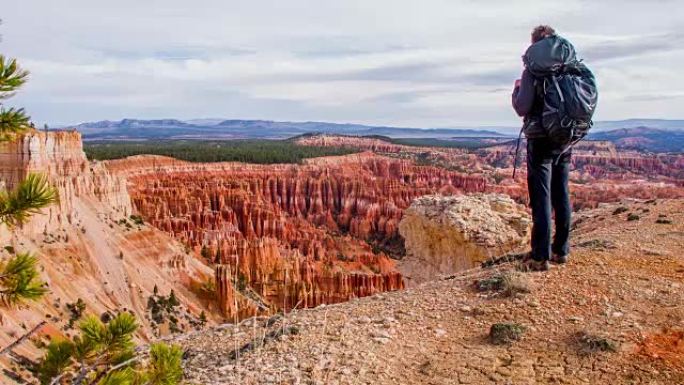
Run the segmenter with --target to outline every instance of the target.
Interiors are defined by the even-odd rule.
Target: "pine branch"
[[[22,86],[28,79],[29,72],[20,68],[15,59],[10,59],[0,54],[0,99],[4,98],[11,97],[13,92]]]
[[[46,176],[42,174],[31,173],[12,191],[8,192],[4,191],[0,192],[0,223],[4,223],[10,227],[23,223],[32,215],[40,212],[40,210],[54,203],[58,202],[59,198],[57,189],[50,185]]]
[[[12,108],[6,109],[2,108],[0,111],[0,132],[3,136],[4,139],[8,139],[12,133],[19,133],[24,132],[31,128],[30,116],[28,116],[23,108],[17,109]]]
[[[9,260],[2,268],[2,277],[0,277],[0,298],[5,305],[10,306],[22,300],[34,300],[39,298],[47,292],[44,282],[39,280],[39,274],[36,268],[37,262],[37,258],[27,253],[23,253],[17,255]]]

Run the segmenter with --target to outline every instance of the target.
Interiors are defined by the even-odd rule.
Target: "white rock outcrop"
[[[529,241],[531,220],[524,206],[516,203],[509,196],[498,194],[476,194],[459,196],[440,196],[436,195],[424,196],[416,199],[406,211],[399,225],[399,232],[404,239],[407,252],[399,267],[408,284],[414,284],[437,278],[439,276],[470,268],[491,257],[506,253],[524,246]]]

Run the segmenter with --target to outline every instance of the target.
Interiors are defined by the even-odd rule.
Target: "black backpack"
[[[588,67],[576,58],[576,53],[572,44],[562,37],[556,35],[545,38],[531,45],[523,56],[523,61],[527,70],[531,73],[538,83],[538,97],[544,100],[542,116],[540,123],[548,138],[562,150],[561,155],[586,136],[593,125],[592,118],[596,108],[598,97],[598,93],[595,77]],[[520,140],[519,136],[515,152],[513,178],[515,178]]]
[[[586,136],[593,124],[592,117],[596,109],[598,94],[595,77],[588,67],[576,58],[575,50],[570,42],[559,36],[550,36],[530,46],[523,57],[524,65],[540,84],[539,88],[544,102],[541,124],[550,140],[555,144],[566,150]]]

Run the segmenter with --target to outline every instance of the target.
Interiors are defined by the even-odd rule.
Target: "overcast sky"
[[[519,125],[519,120],[510,109],[510,88],[522,69],[520,57],[528,45],[530,28],[539,23],[549,23],[575,44],[580,55],[596,74],[601,88],[597,121],[631,118],[684,118],[684,73],[684,5],[682,1],[582,0],[509,1],[503,0],[272,0],[268,1],[188,0],[3,0],[0,52],[17,59],[33,74],[26,87],[6,104],[24,106],[37,122],[57,125],[107,119],[136,118],[203,118],[208,117],[331,121],[421,127]]]

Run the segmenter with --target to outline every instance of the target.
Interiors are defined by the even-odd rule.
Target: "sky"
[[[413,127],[514,126],[521,123],[510,107],[511,86],[522,70],[521,55],[529,44],[530,29],[537,24],[549,24],[575,44],[580,56],[598,77],[600,97],[595,120],[615,120],[631,118],[684,118],[684,79],[681,68],[684,58],[684,3],[680,0],[549,0],[541,1],[471,0],[251,0],[116,0],[3,0],[0,53],[15,58],[32,74],[29,82],[15,97],[2,102],[8,106],[24,106],[35,122],[56,126],[109,119],[136,118],[216,118],[346,122]]]

